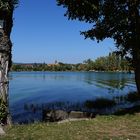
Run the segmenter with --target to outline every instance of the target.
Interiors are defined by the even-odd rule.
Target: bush
[[[84,104],[85,107],[89,109],[95,109],[93,108],[97,109],[101,109],[111,107],[117,104],[116,103],[116,102],[112,100],[103,98],[99,98],[101,99],[97,99],[93,101],[94,100],[87,100]]]
[[[126,98],[127,101],[132,102],[140,101],[140,94],[139,94],[136,92],[132,92],[128,94]]]

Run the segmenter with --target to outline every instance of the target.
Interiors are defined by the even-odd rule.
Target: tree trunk
[[[135,79],[138,92],[140,95],[140,65],[136,67],[135,72]]]
[[[4,106],[3,108],[5,113],[4,114],[6,115],[2,116],[1,123],[6,124],[11,124],[9,112],[8,97],[8,87],[9,83],[8,78],[8,73],[10,66],[9,64],[11,63],[11,48],[12,44],[8,36],[6,36],[3,30],[4,29],[0,29],[0,95],[1,101]]]
[[[11,63],[11,52],[12,44],[10,38],[11,31],[13,23],[13,17],[14,5],[14,1],[2,1],[3,5],[1,5],[0,12],[0,20],[3,21],[3,24],[1,24],[0,29],[0,112],[0,123],[7,124],[11,124],[11,121],[9,111],[8,91],[9,83],[8,77],[8,73],[10,69]]]
[[[135,42],[135,46],[133,50],[133,65],[135,73],[135,80],[138,93],[140,94],[140,52],[139,43],[137,43],[139,40],[138,41],[139,37]]]
[[[136,0],[134,6],[135,7],[133,11],[134,11],[134,14],[133,14],[135,17],[135,27],[133,26],[135,30],[134,39],[135,37],[134,43],[134,47],[136,47],[132,50],[134,51],[133,56],[134,63],[135,73],[135,79],[138,92],[140,95],[140,16],[139,7],[138,0]]]

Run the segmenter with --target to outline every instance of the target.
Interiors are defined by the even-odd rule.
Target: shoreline
[[[129,75],[129,72],[127,71],[96,71],[90,70],[88,71],[10,71],[10,73],[13,72],[93,72],[98,73],[99,72],[112,73],[128,73]],[[134,70],[133,72],[132,70],[130,74],[134,74]]]

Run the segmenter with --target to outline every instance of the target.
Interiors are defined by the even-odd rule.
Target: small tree
[[[121,55],[130,54],[135,72],[135,78],[138,91],[140,94],[140,0],[57,0],[59,6],[62,6],[67,9],[65,16],[72,20],[77,20],[75,19],[89,23],[93,25],[91,29],[87,31],[83,32],[80,33],[86,37],[84,38],[89,38],[93,40],[97,39],[98,42],[103,40],[106,38],[113,38],[116,43],[116,47],[120,50]]]

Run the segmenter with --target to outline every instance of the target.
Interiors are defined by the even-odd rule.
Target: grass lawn
[[[5,130],[7,134],[4,136],[0,136],[0,140],[95,140],[109,140],[115,140],[140,140],[140,114],[138,113],[134,115],[113,116],[97,116],[96,118],[89,120],[75,121],[71,122],[59,123],[61,124],[55,123],[38,123],[26,125],[14,125],[11,127],[6,127]]]

